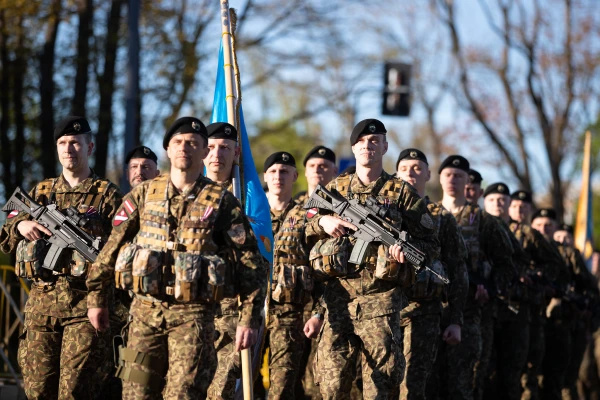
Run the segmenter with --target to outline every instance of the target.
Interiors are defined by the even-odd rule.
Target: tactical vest
[[[447,285],[428,270],[423,270],[417,274],[415,284],[406,291],[407,298],[411,301],[421,301],[439,298],[446,292]],[[447,277],[447,267],[438,259],[433,262],[430,268],[443,277]],[[434,218],[436,232],[436,236],[440,238],[440,233],[442,217],[442,209]],[[440,205],[435,205],[438,207],[443,207]]]
[[[491,274],[491,266],[485,255],[481,250],[480,243],[480,231],[482,215],[481,209],[477,206],[467,202],[457,219],[457,223],[460,229],[468,252],[467,265],[467,269],[470,276],[476,275],[479,279],[488,280]]]
[[[151,181],[148,186],[143,209],[140,215],[140,229],[133,242],[121,248],[115,267],[115,276],[117,287],[133,290],[134,293],[159,297],[170,296],[180,302],[202,301],[209,302],[221,300],[225,296],[230,297],[234,295],[231,291],[230,276],[233,272],[226,261],[217,255],[218,247],[213,238],[214,226],[217,218],[220,205],[226,190],[219,185],[206,181],[204,188],[199,181],[185,201],[193,197],[185,215],[172,216],[178,221],[175,230],[171,232],[168,192],[169,176],[165,175]]]
[[[285,215],[279,231],[275,233],[274,240],[275,244],[274,251],[274,269],[272,285],[272,298],[281,303],[307,304],[311,297],[311,293],[313,289],[312,270],[309,264],[309,254],[305,247],[305,210],[297,204]]]
[[[87,193],[73,192],[77,194],[67,197],[78,198],[73,204],[66,202],[66,197],[70,192],[56,194],[54,188],[59,178],[45,179],[37,185],[34,192],[34,197],[37,202],[45,206],[54,202],[60,206],[60,212],[73,207],[83,214],[92,209],[97,211],[88,215],[88,223],[81,229],[95,237],[102,237],[104,243],[109,235],[104,231],[103,220],[101,213],[105,194],[112,184],[109,180],[97,179],[93,181]],[[92,264],[83,257],[79,252],[72,250],[65,250],[61,256],[61,265],[53,271],[42,267],[43,262],[50,246],[44,239],[31,242],[22,239],[17,248],[15,273],[20,277],[30,279],[46,280],[51,279],[53,275],[67,275],[85,279]]]

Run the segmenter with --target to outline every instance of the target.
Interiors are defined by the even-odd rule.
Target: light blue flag
[[[244,208],[258,241],[260,252],[272,265],[273,257],[273,238],[270,213],[270,207],[256,170],[250,146],[243,115],[243,110],[240,106],[240,125],[238,128],[241,137],[242,159],[242,192],[245,193],[245,203]],[[226,90],[223,51],[222,44],[220,50],[211,122],[228,122],[226,99]]]

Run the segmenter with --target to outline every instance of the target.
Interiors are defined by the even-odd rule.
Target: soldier
[[[447,376],[447,382],[442,382],[447,388],[449,398],[472,399],[475,368],[480,359],[482,348],[482,334],[481,330],[482,306],[497,294],[497,290],[502,290],[512,281],[514,274],[514,267],[512,259],[513,250],[508,238],[503,232],[498,222],[492,217],[483,213],[479,206],[468,202],[464,194],[469,172],[469,162],[461,155],[453,155],[446,158],[439,167],[440,181],[443,192],[443,199],[439,204],[452,213],[459,226],[468,251],[467,270],[469,277],[469,292],[463,314],[462,341],[455,346],[446,347],[443,367]],[[486,312],[492,312],[487,307]]]
[[[513,399],[517,400],[521,398],[521,386],[520,382],[521,372],[525,366],[528,351],[529,339],[529,310],[525,301],[525,288],[522,282],[514,281],[505,294],[505,297],[499,297],[496,303],[496,319],[494,323],[493,341],[490,345],[492,352],[491,356],[493,368],[489,368],[482,374],[482,378],[492,377],[492,386],[485,387],[485,395],[483,388],[485,384],[484,380],[480,381],[480,392],[484,398]],[[486,213],[497,218],[501,225],[504,232],[511,241],[514,253],[514,260],[520,279],[524,281],[527,277],[527,272],[530,259],[514,235],[510,230],[508,210],[511,201],[509,188],[506,184],[499,182],[487,186],[484,193],[484,206]]]
[[[336,176],[338,175],[338,169],[336,165],[336,157],[334,152],[330,149],[321,145],[316,146],[308,152],[304,159],[303,164],[305,168],[305,175],[308,185],[308,190],[297,194],[295,200],[300,204],[304,204],[306,200],[318,185],[325,186]]]
[[[270,205],[272,225],[275,242],[272,283],[268,311],[268,325],[270,354],[269,365],[269,375],[270,379],[269,398],[278,399],[295,399],[295,389],[305,344],[303,333],[303,311],[305,306],[311,299],[313,288],[312,271],[309,265],[309,256],[310,248],[305,235],[306,211],[292,199],[293,185],[298,176],[294,157],[288,152],[275,152],[264,161],[264,179],[269,189],[267,196]]]
[[[208,399],[230,399],[234,398],[236,381],[241,375],[241,367],[239,354],[235,349],[235,339],[237,324],[239,316],[237,298],[225,298],[217,306],[215,312],[215,346],[218,363],[217,369],[208,391]],[[235,160],[239,157],[240,149],[237,142],[238,138],[237,130],[233,125],[223,122],[212,123],[207,127],[209,152],[204,161],[206,169],[206,177],[219,184],[233,193],[232,179],[232,170]]]
[[[128,194],[113,221],[113,233],[92,267],[87,283],[89,291],[88,315],[93,325],[100,330],[107,329],[106,306],[106,291],[114,278],[118,288],[132,290],[135,294],[130,312],[131,316],[126,347],[121,351],[124,364],[117,373],[123,380],[123,398],[128,399],[176,398],[181,399],[204,398],[216,368],[216,356],[214,350],[214,307],[224,297],[241,297],[240,318],[236,332],[236,351],[250,347],[255,340],[253,336],[264,302],[266,263],[258,251],[256,239],[238,201],[225,189],[202,176],[203,159],[208,153],[206,128],[199,119],[184,116],[173,123],[164,136],[163,145],[171,162],[171,172],[140,184]],[[232,251],[239,262],[233,263],[229,256]]]
[[[361,362],[363,386],[363,399],[388,398],[396,393],[404,372],[404,357],[402,353],[402,333],[400,325],[400,311],[403,306],[402,286],[413,284],[415,275],[412,267],[401,265],[406,260],[399,244],[388,247],[375,243],[369,244],[364,262],[358,266],[347,262],[354,241],[347,236],[348,229],[357,229],[353,224],[312,208],[307,215],[312,216],[307,229],[307,234],[321,239],[311,251],[311,262],[315,275],[324,281],[324,293],[318,305],[326,308],[327,314],[323,320],[321,311],[308,321],[304,330],[308,337],[320,335],[315,366],[316,380],[324,399],[348,399],[357,361]],[[364,203],[370,195],[386,208],[390,222],[398,229],[408,231],[415,245],[427,255],[427,265],[438,257],[439,249],[435,234],[435,225],[422,199],[411,185],[383,171],[383,157],[388,147],[385,125],[376,119],[367,119],[358,123],[352,131],[350,142],[356,161],[356,172],[341,175],[328,184],[327,188],[349,199],[356,199]]]
[[[511,230],[529,257],[530,263],[527,273],[528,278],[536,280],[529,283],[527,298],[530,322],[530,332],[529,346],[526,365],[521,378],[523,390],[522,399],[527,400],[531,399],[535,400],[540,398],[539,389],[539,376],[541,372],[541,366],[545,350],[545,334],[544,330],[545,320],[545,293],[550,283],[554,282],[565,268],[556,250],[543,237],[540,233],[527,224],[531,215],[532,197],[530,192],[519,190],[511,194],[511,202],[509,207],[510,225]]]
[[[96,370],[108,355],[109,337],[105,334],[98,334],[86,317],[88,294],[85,283],[91,264],[76,251],[66,250],[53,271],[42,267],[42,261],[49,248],[43,238],[52,234],[49,230],[31,219],[28,214],[12,212],[0,233],[0,249],[4,252],[17,252],[17,263],[15,269],[18,276],[32,280],[32,287],[25,308],[25,323],[19,346],[18,358],[23,377],[26,396],[30,399],[90,399],[94,394],[89,387],[94,383]],[[117,187],[109,181],[98,177],[89,167],[89,159],[94,147],[88,122],[84,117],[70,116],[59,122],[54,131],[59,161],[62,166],[62,173],[58,178],[46,179],[36,185],[29,195],[42,205],[55,204],[60,211],[73,207],[90,219],[83,229],[95,237],[101,237],[105,242],[111,230],[110,220],[121,203],[122,197]],[[113,307],[107,292],[106,305]]]
[[[125,159],[125,163],[127,166],[127,176],[132,189],[144,181],[157,177],[160,173],[157,164],[157,156],[149,147],[143,146],[138,146],[131,150],[127,155]]]
[[[465,197],[467,201],[473,204],[477,204],[480,197],[483,195],[484,191],[481,187],[481,184],[483,179],[480,173],[474,169],[470,169],[468,174],[469,180],[465,187]]]
[[[466,249],[458,226],[453,216],[440,205],[433,202],[425,195],[425,186],[431,175],[426,155],[418,149],[411,148],[402,151],[398,158],[396,176],[411,184],[424,199],[434,220],[436,232],[441,245],[440,258],[432,263],[431,267],[443,276],[449,277],[450,283],[448,287],[428,271],[422,271],[417,276],[415,285],[406,291],[409,305],[401,311],[401,324],[404,338],[403,350],[406,361],[406,373],[400,389],[401,399],[425,399],[425,383],[432,370],[439,342],[442,310],[442,301],[448,301],[446,310],[448,323],[443,332],[442,339],[449,345],[457,345],[461,340],[462,313],[468,290],[468,279],[465,262],[466,256]]]

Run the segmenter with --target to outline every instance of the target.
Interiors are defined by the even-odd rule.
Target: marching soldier
[[[304,159],[303,164],[305,168],[305,175],[309,189],[305,192],[302,192],[296,195],[295,200],[300,204],[304,204],[306,200],[318,185],[325,186],[336,176],[338,175],[338,169],[336,165],[336,157],[334,152],[330,149],[321,145],[316,146],[308,152]]]
[[[400,311],[404,305],[402,287],[414,283],[414,270],[409,266],[401,265],[406,261],[400,245],[386,246],[373,243],[369,245],[364,262],[358,266],[347,262],[355,240],[348,237],[348,230],[357,229],[353,224],[313,208],[306,214],[311,217],[306,233],[321,239],[311,251],[311,263],[316,276],[323,280],[324,289],[319,305],[327,309],[325,319],[319,312],[305,324],[305,332],[308,337],[320,335],[315,366],[315,376],[324,399],[349,399],[356,361],[362,362],[363,399],[388,398],[396,393],[404,372],[404,357],[402,353],[402,333],[400,323]],[[391,223],[398,229],[407,230],[414,244],[427,255],[427,265],[438,257],[439,249],[435,234],[435,224],[427,210],[425,201],[421,199],[413,187],[383,170],[383,157],[388,147],[385,125],[376,119],[367,119],[358,123],[352,131],[350,142],[356,161],[356,172],[341,175],[327,185],[328,189],[348,199],[356,199],[364,203],[370,195],[375,197],[380,205],[385,207]]]
[[[214,349],[214,307],[225,297],[239,296],[241,305],[236,337],[236,351],[250,347],[256,339],[252,336],[264,303],[266,263],[258,251],[256,239],[239,203],[230,192],[202,176],[203,159],[208,153],[206,128],[199,119],[185,116],[175,121],[164,136],[163,145],[171,162],[171,172],[140,184],[128,194],[113,220],[113,233],[92,268],[87,283],[89,291],[88,315],[95,328],[102,330],[107,328],[106,291],[114,278],[118,288],[132,290],[135,294],[131,309],[131,319],[126,346],[121,352],[124,363],[118,373],[123,380],[123,398],[128,399],[176,398],[181,399],[204,398],[217,365]],[[229,257],[232,251],[235,255],[236,263]]]
[[[97,369],[108,355],[109,339],[107,333],[98,334],[87,318],[87,302],[89,298],[85,280],[92,264],[76,251],[66,250],[53,271],[43,267],[43,261],[49,245],[42,239],[52,234],[48,229],[33,220],[24,212],[12,211],[0,233],[0,249],[4,252],[17,252],[17,263],[15,269],[18,276],[32,280],[32,287],[25,308],[25,324],[19,347],[18,358],[23,377],[26,396],[30,399],[82,399],[93,398],[94,394],[90,388],[95,382]],[[58,178],[46,179],[35,186],[29,195],[37,202],[44,205],[55,204],[60,211],[72,207],[89,219],[83,229],[94,237],[101,237],[105,243],[112,228],[110,222],[121,202],[122,197],[117,187],[109,181],[98,177],[89,167],[89,159],[94,147],[88,122],[84,117],[68,116],[56,126],[54,132],[59,160],[62,166],[62,173]],[[107,291],[105,301],[107,307],[112,307],[112,291]]]
[[[312,271],[309,262],[310,247],[305,234],[306,222],[305,211],[301,205],[293,201],[292,196],[293,185],[298,176],[294,157],[288,152],[275,152],[264,161],[264,179],[268,187],[267,197],[270,205],[275,247],[274,252],[273,272],[268,311],[268,324],[270,356],[269,363],[269,375],[270,379],[269,398],[278,399],[294,399],[305,343],[303,332],[303,314],[305,305],[311,300],[313,289]]]
[[[215,346],[218,363],[217,369],[208,391],[208,399],[234,399],[236,379],[241,377],[241,367],[239,353],[235,349],[236,329],[239,316],[237,298],[225,298],[217,306],[215,312]],[[232,169],[235,161],[241,152],[237,142],[238,138],[237,130],[233,125],[223,122],[216,122],[207,126],[209,152],[204,161],[206,172],[206,177],[219,184],[233,193],[232,179]]]
[[[440,181],[443,192],[443,199],[439,204],[452,213],[459,226],[468,251],[467,270],[469,277],[469,291],[463,313],[462,341],[458,345],[446,347],[442,366],[447,378],[440,391],[447,389],[450,398],[473,399],[473,384],[476,365],[480,360],[482,348],[482,333],[481,328],[482,306],[497,295],[497,291],[506,288],[513,278],[515,273],[512,258],[513,250],[508,238],[503,232],[498,222],[492,217],[483,213],[478,205],[467,202],[465,195],[465,186],[469,178],[469,162],[461,155],[453,155],[446,158],[439,167]],[[488,307],[485,311],[490,312]]]
[[[133,148],[127,155],[125,159],[125,163],[127,166],[127,175],[131,188],[134,188],[141,183],[156,177],[160,174],[157,163],[157,155],[148,147],[143,145]]]
[[[442,310],[442,301],[448,301],[446,311],[449,323],[442,333],[442,339],[449,345],[458,344],[461,340],[462,313],[468,290],[468,277],[465,263],[466,249],[459,228],[453,216],[440,205],[433,202],[425,195],[425,186],[431,175],[426,155],[420,149],[404,149],[399,155],[396,176],[412,185],[424,199],[433,218],[437,236],[441,244],[440,257],[430,265],[440,275],[449,277],[450,282],[449,287],[428,271],[423,271],[418,274],[414,285],[406,293],[410,304],[401,311],[403,338],[403,350],[406,361],[406,373],[400,389],[401,399],[425,399],[425,384],[432,370],[439,342]]]
[[[530,263],[525,281],[536,280],[529,285],[527,298],[530,321],[530,333],[529,346],[526,365],[521,380],[523,388],[522,400],[530,399],[535,400],[540,398],[538,377],[542,372],[541,367],[545,349],[545,293],[549,285],[566,272],[564,265],[555,248],[537,231],[527,224],[531,215],[532,197],[530,192],[519,190],[511,194],[511,202],[509,207],[510,225],[511,230],[529,257]]]

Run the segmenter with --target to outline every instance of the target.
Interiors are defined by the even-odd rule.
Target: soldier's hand
[[[323,228],[326,233],[333,237],[339,237],[343,236],[347,233],[347,229],[357,230],[356,226],[335,216],[323,216],[319,221],[319,225]]]
[[[456,324],[452,324],[447,327],[443,333],[443,337],[442,337],[445,342],[450,345],[455,345],[461,342],[461,329],[460,325]]]
[[[303,330],[307,338],[316,338],[318,335],[324,322],[325,321],[318,319],[320,318],[311,317],[306,323]]]
[[[42,238],[44,234],[51,236],[52,234],[47,228],[35,221],[23,221],[17,224],[17,229],[22,236],[26,239],[30,241],[38,240]]]
[[[258,330],[246,327],[238,326],[236,332],[236,352],[247,349],[254,345],[256,341],[257,337]]]
[[[96,330],[102,332],[110,327],[109,322],[109,314],[107,308],[88,308],[88,317],[91,323]]]
[[[482,303],[486,303],[489,299],[489,295],[487,291],[483,285],[477,285],[477,287],[475,295],[475,300],[476,300]]]
[[[389,258],[393,259],[400,263],[405,263],[405,258],[404,254],[400,245],[396,244],[393,244],[388,250]]]

